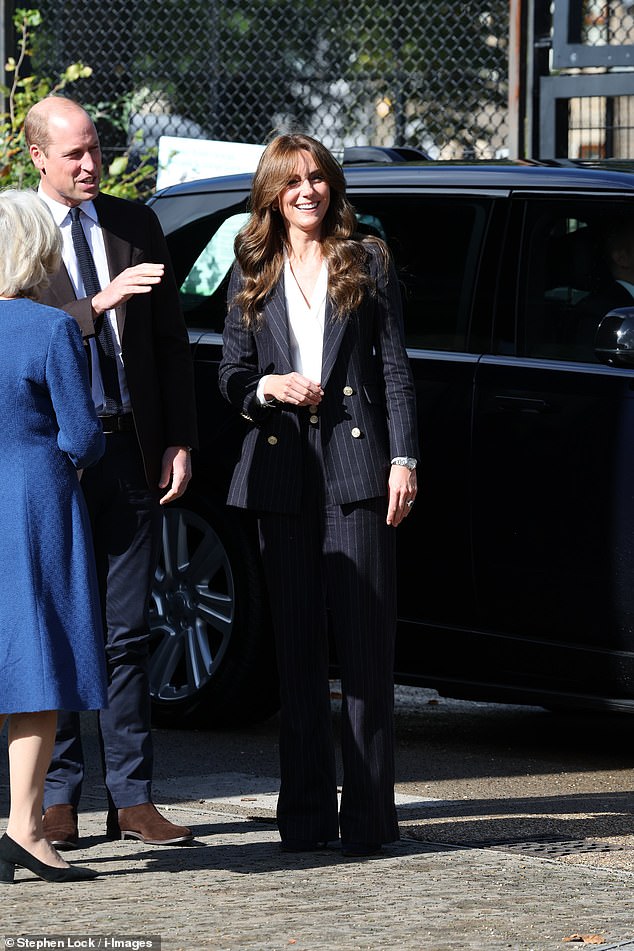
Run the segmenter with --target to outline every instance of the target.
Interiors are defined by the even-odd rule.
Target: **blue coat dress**
[[[0,714],[58,709],[81,710],[106,706],[105,658],[100,605],[88,517],[76,470],[97,462],[104,450],[104,439],[91,396],[81,333],[74,319],[65,313],[25,299],[0,300],[0,458],[4,466],[0,498]]]

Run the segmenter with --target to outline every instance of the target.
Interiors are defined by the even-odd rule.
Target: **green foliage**
[[[0,187],[24,188],[37,186],[40,176],[31,161],[24,137],[24,119],[31,106],[46,96],[63,93],[67,86],[91,75],[92,68],[80,62],[71,63],[55,81],[45,76],[21,75],[25,62],[32,56],[35,32],[42,23],[41,11],[19,8],[15,12],[13,19],[17,34],[17,59],[11,57],[4,68],[13,78],[10,86],[0,85],[0,92],[5,99],[6,111],[0,114]],[[131,169],[128,151],[116,157],[103,171],[101,187],[104,192],[133,200],[145,197],[151,192],[155,173],[152,150],[147,150],[136,167]],[[107,103],[83,104],[94,121],[102,120],[116,127],[128,119],[129,109],[126,102]]]

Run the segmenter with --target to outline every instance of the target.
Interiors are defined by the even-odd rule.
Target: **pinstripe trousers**
[[[320,460],[318,431],[304,425],[303,503],[299,515],[265,514],[259,516],[260,541],[275,632],[281,696],[280,755],[281,784],[278,805],[278,825],[282,840],[331,841],[341,836],[343,842],[389,842],[399,838],[394,799],[393,674],[396,613],[395,532],[385,522],[388,500],[384,497],[341,505],[328,504]],[[342,748],[343,778],[340,814],[337,805],[336,763],[328,677],[328,631],[333,637],[342,680]]]

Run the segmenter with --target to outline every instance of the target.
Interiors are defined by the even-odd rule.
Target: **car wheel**
[[[187,499],[187,507],[170,507],[163,513],[162,546],[150,604],[151,651],[150,664],[150,688],[154,723],[172,726],[232,726],[263,720],[278,708],[278,690],[273,644],[263,581],[255,539],[241,515],[212,509],[205,502]]]

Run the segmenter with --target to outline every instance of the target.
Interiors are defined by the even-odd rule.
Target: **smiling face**
[[[299,150],[294,171],[287,184],[278,197],[279,210],[285,223],[289,237],[295,229],[307,236],[319,239],[321,235],[321,227],[330,203],[330,188],[312,155],[307,150]]]
[[[48,139],[45,148],[36,143],[31,144],[30,153],[34,163],[41,173],[42,190],[53,199],[71,207],[95,198],[99,191],[102,162],[100,144],[94,125],[83,109],[75,104],[55,103],[49,106],[47,131]]]

